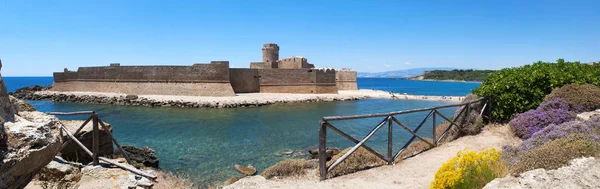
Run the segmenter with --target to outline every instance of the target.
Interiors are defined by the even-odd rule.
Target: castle
[[[229,61],[212,61],[207,64],[194,64],[190,66],[122,66],[118,63],[114,63],[109,66],[97,67],[79,67],[77,71],[70,71],[65,68],[63,72],[54,72],[54,80],[53,91],[105,92],[112,93],[120,93],[140,95],[169,95],[192,96],[233,96],[237,93],[291,93],[314,94],[337,94],[339,90],[357,90],[356,71],[345,69],[340,70],[328,69],[317,69],[303,57],[292,57],[279,60],[279,45],[270,43],[264,45],[262,51],[262,62],[250,62],[250,68],[229,68]]]

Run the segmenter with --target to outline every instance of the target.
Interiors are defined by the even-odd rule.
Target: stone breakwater
[[[221,97],[193,96],[155,95],[136,95],[117,93],[79,92],[67,92],[53,91],[46,87],[35,86],[22,88],[10,94],[20,99],[31,100],[48,100],[56,102],[72,102],[77,103],[100,104],[126,105],[133,106],[156,107],[208,108],[225,108],[254,107],[282,103],[326,102],[339,101],[357,100],[369,98],[406,100],[419,100],[440,101],[459,102],[465,97],[457,96],[427,96],[392,93],[384,91],[374,90],[341,90],[336,94],[297,94],[275,93],[240,93],[235,96]]]
[[[343,101],[350,100],[357,100],[367,98],[366,96],[356,97],[322,97],[310,98],[288,99],[255,100],[217,101],[194,101],[178,100],[156,99],[136,96],[134,95],[118,95],[114,96],[100,95],[85,95],[43,92],[32,93],[19,95],[15,94],[17,98],[27,100],[49,100],[55,102],[68,102],[94,104],[101,104],[124,105],[133,106],[156,107],[169,107],[192,108],[226,108],[249,107],[254,107],[281,103],[319,102]]]

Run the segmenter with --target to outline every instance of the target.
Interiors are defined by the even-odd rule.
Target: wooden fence
[[[457,124],[454,120],[463,119],[459,123],[465,123],[470,111],[470,106],[475,103],[481,104],[483,101],[483,106],[479,115],[488,120],[491,118],[491,98],[487,97],[482,97],[474,100],[458,104],[446,105],[428,108],[418,109],[385,113],[347,116],[338,116],[324,117],[320,123],[319,134],[319,151],[318,155],[320,176],[321,180],[327,179],[327,174],[333,169],[345,160],[360,147],[361,147],[387,162],[390,166],[410,144],[417,138],[418,138],[433,147],[437,146],[440,141],[444,138],[453,126],[462,126]],[[376,118],[383,117],[383,120],[378,123],[362,140],[358,140],[335,127],[330,121],[345,120],[352,120],[370,118]],[[356,144],[347,152],[328,166],[327,165],[326,145],[327,139],[327,130],[328,128],[338,133],[342,136]],[[365,144],[377,131],[387,124],[388,128],[387,142],[387,153],[385,157],[366,145]],[[392,149],[393,145],[392,135],[394,122],[408,133],[412,134],[412,138],[404,144],[400,150],[394,154]],[[413,130],[398,120],[395,116],[399,115],[429,111],[428,115],[423,119],[417,127]],[[431,116],[433,120],[432,135],[432,143],[417,133]],[[450,124],[440,137],[436,139],[436,118],[438,115]],[[445,116],[438,111],[440,109],[458,107],[462,109],[453,120]],[[483,114],[487,109],[487,115]]]
[[[152,179],[156,179],[156,176],[142,171],[134,167],[133,168],[133,163],[130,158],[126,151],[123,150],[121,146],[105,124],[100,118],[98,114],[93,111],[82,111],[78,112],[51,112],[47,114],[54,115],[66,116],[87,115],[91,116],[78,128],[74,134],[69,131],[59,120],[59,122],[61,129],[61,137],[63,130],[69,138],[65,141],[63,143],[61,150],[67,146],[71,141],[75,142],[78,146],[82,148],[86,153],[92,157],[93,161],[92,160],[93,165],[98,165],[100,160],[116,166],[127,170],[139,175]],[[129,165],[119,163],[111,159],[99,156],[100,136],[99,125],[103,128],[106,134],[111,137],[112,142],[117,146],[117,148],[123,155]],[[93,123],[92,152],[75,137],[81,132],[81,131],[90,121]]]

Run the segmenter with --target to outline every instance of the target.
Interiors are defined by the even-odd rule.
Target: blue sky
[[[0,57],[3,63],[2,75],[7,76],[47,76],[66,67],[73,70],[80,66],[100,66],[119,61],[122,65],[188,65],[216,60],[229,60],[231,67],[248,67],[250,61],[261,61],[261,48],[263,43],[272,42],[281,45],[280,58],[291,56],[303,56],[318,67],[353,68],[359,71],[371,72],[423,67],[448,67],[486,69],[497,69],[528,64],[538,60],[553,61],[561,57],[566,59],[587,62],[600,60],[600,1],[594,0],[587,1],[481,0],[474,1],[446,0],[418,1],[292,1],[148,1],[121,0],[111,1],[14,1],[0,1]]]

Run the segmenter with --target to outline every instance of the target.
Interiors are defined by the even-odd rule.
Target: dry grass
[[[306,174],[306,169],[314,167],[313,166],[309,161],[302,159],[287,159],[278,163],[273,166],[266,169],[265,168],[264,172],[260,175],[268,179],[275,177],[280,177],[301,176],[305,174]]]
[[[353,153],[344,161],[328,173],[328,177],[333,177],[347,174],[386,164],[386,162],[370,152],[365,149],[361,147],[359,148]],[[327,166],[331,165],[334,162],[341,157],[352,148],[347,148],[338,154],[332,157],[331,161],[327,161]]]
[[[165,172],[160,170],[157,170],[153,173],[157,176],[156,183],[153,187],[155,189],[189,189],[193,187],[193,183],[189,180],[185,178],[184,177],[184,176]]]
[[[568,165],[570,160],[582,157],[588,157],[593,156],[598,157],[600,154],[600,144],[590,137],[584,134],[576,133],[553,141],[550,141],[537,148],[535,148],[525,152],[518,157],[516,163],[511,168],[511,173],[515,175],[531,170],[541,168],[548,169],[556,169]]]
[[[404,158],[412,156],[424,151],[433,148],[428,143],[419,139],[417,139],[417,141],[412,142],[407,148],[407,149],[403,151],[395,161],[396,164],[400,163]],[[439,138],[448,127],[450,124],[446,122],[439,124],[436,128],[436,138],[439,139]],[[449,142],[455,139],[452,130],[450,130],[448,134],[441,140],[439,144]],[[433,143],[433,140],[430,138],[425,138],[428,142]]]

